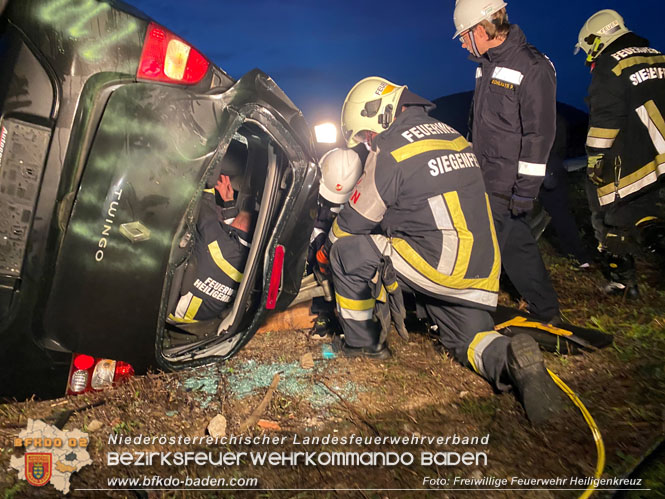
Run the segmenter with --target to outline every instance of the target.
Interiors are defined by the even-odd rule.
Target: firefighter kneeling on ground
[[[348,147],[364,142],[370,149],[363,174],[348,202],[333,224],[328,241],[318,254],[319,261],[324,267],[328,250],[334,285],[338,316],[343,332],[343,340],[338,345],[338,353],[346,356],[385,359],[391,356],[386,340],[390,320],[386,323],[384,302],[397,303],[391,310],[398,330],[403,329],[403,306],[399,297],[403,288],[413,291],[438,329],[441,344],[460,362],[483,376],[500,392],[514,387],[532,424],[544,423],[560,409],[561,395],[545,369],[542,355],[536,342],[529,335],[516,335],[512,339],[495,332],[490,312],[496,308],[499,287],[500,255],[488,200],[478,162],[469,143],[452,128],[427,115],[433,103],[400,86],[379,77],[369,77],[358,82],[346,97],[342,112],[342,128]]]
[[[335,148],[324,154],[320,161],[321,175],[317,205],[317,215],[310,239],[307,261],[307,273],[317,272],[319,280],[328,280],[328,277],[318,272],[318,264],[316,260],[316,255],[319,249],[324,245],[333,222],[348,199],[363,171],[362,161],[357,153],[352,149]],[[317,316],[311,333],[323,337],[332,333],[339,328],[334,312],[334,303],[326,300],[322,297],[317,297],[312,300],[311,312]]]
[[[576,54],[581,48],[587,55],[585,63],[591,67],[592,77],[587,101],[589,106],[589,127],[586,144],[588,159],[587,173],[588,177],[587,192],[594,230],[605,265],[604,272],[608,282],[604,289],[606,293],[621,293],[630,298],[639,298],[633,254],[642,249],[662,259],[665,254],[665,221],[663,215],[662,176],[665,170],[665,56],[657,50],[649,47],[649,42],[627,29],[622,18],[616,11],[607,9],[597,12],[587,20],[579,33]]]

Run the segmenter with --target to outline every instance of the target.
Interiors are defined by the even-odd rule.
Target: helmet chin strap
[[[473,55],[477,57],[481,57],[481,53],[479,51],[477,47],[473,28],[468,32],[472,51]]]

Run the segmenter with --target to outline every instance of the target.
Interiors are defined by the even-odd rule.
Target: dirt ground
[[[519,478],[593,477],[597,462],[596,446],[589,426],[572,402],[554,423],[539,429],[531,428],[518,401],[510,394],[496,395],[485,381],[436,348],[436,341],[425,334],[412,334],[408,344],[392,332],[389,340],[395,356],[383,362],[362,359],[326,358],[325,346],[302,330],[257,334],[236,358],[222,365],[175,373],[152,373],[102,393],[52,401],[30,401],[0,405],[0,468],[8,470],[10,457],[20,451],[13,448],[13,439],[25,426],[28,418],[47,420],[57,412],[101,401],[101,405],[74,413],[64,428],[90,430],[89,453],[94,463],[71,476],[71,497],[377,497],[578,497],[584,490],[525,490],[495,491],[491,483],[482,487],[455,484],[455,477],[490,480]],[[583,272],[543,241],[542,250],[560,296],[562,313],[569,322],[600,329],[614,335],[614,344],[602,350],[575,355],[545,354],[547,366],[579,396],[600,429],[606,456],[603,477],[626,477],[665,436],[665,290],[659,268],[639,260],[641,301],[633,303],[618,297],[602,297],[598,290],[603,278],[596,267]],[[337,466],[323,464],[255,465],[245,458],[237,465],[107,466],[107,453],[124,451],[285,452],[390,452],[416,456],[413,465]],[[153,476],[259,478],[254,490],[94,491],[80,489],[107,488],[107,478]],[[111,436],[204,436],[209,422],[219,413],[227,419],[226,435],[285,436],[284,445],[130,445],[108,443]],[[368,444],[303,444],[305,438],[326,435],[341,437],[451,437],[448,443]],[[39,489],[29,486],[12,470],[0,473],[0,488],[6,497],[58,497],[52,485]],[[421,453],[486,452],[487,463],[465,465],[423,464]],[[656,463],[641,486],[651,491],[631,492],[626,497],[665,497],[665,465]],[[241,427],[261,403],[276,372],[281,379],[260,417],[262,421],[241,433]],[[486,437],[490,441],[466,444],[453,441],[452,437]],[[311,352],[314,368],[300,368],[301,357]],[[502,293],[501,304],[516,305]],[[598,497],[611,496],[611,491],[596,492]]]

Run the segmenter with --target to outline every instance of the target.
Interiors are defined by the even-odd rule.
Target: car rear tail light
[[[284,259],[284,247],[278,244],[275,248],[272,268],[266,304],[266,309],[274,309],[275,307],[281,283]]]
[[[82,354],[73,354],[70,370],[69,382],[67,388],[67,395],[79,394],[92,391],[97,391],[102,390],[120,382],[134,375],[134,369],[130,364],[120,361],[109,359],[95,358],[91,356]]]
[[[207,72],[210,63],[204,56],[190,45],[164,28],[155,23],[150,23],[146,35],[142,53],[137,72],[137,80],[150,80],[168,83],[187,84],[195,84],[202,80]]]

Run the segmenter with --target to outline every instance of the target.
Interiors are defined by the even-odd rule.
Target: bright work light
[[[333,144],[337,142],[337,131],[336,126],[332,123],[322,123],[314,127],[316,139],[317,143],[322,143]]]

